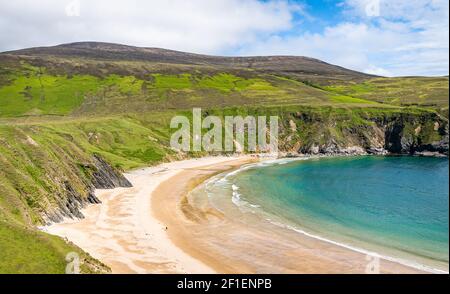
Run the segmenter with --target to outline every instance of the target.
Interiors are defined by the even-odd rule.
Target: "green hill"
[[[153,48],[139,48],[114,44],[86,42],[0,53],[0,272],[64,272],[64,257],[67,252],[80,250],[71,244],[36,230],[36,226],[60,220],[64,217],[81,217],[80,208],[97,201],[92,194],[93,188],[126,186],[127,182],[119,173],[125,170],[193,156],[201,156],[206,153],[177,153],[170,148],[170,118],[179,114],[190,116],[193,107],[202,107],[204,115],[213,114],[222,118],[227,115],[276,115],[280,117],[280,150],[286,155],[305,153],[351,154],[356,150],[377,153],[383,151],[409,154],[429,152],[448,155],[448,77],[415,77],[393,78],[375,77],[306,57],[279,56],[257,57],[214,57]],[[84,272],[106,271],[105,267],[85,255]],[[13,251],[8,244],[15,244]]]

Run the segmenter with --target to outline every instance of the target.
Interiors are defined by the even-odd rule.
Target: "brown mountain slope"
[[[310,75],[324,77],[332,77],[347,80],[359,80],[374,77],[369,75],[334,65],[312,58],[297,56],[262,56],[240,57],[210,56],[157,48],[152,48],[136,47],[118,44],[95,42],[78,42],[76,43],[65,44],[49,47],[39,47],[1,53],[2,54],[41,57],[49,56],[56,57],[65,57],[121,61],[142,61],[160,63],[205,66],[223,67],[228,68],[242,68],[259,70],[268,72],[283,73],[294,75]]]

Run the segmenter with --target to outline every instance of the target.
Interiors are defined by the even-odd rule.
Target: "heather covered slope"
[[[204,115],[216,115],[222,118],[227,115],[276,115],[280,117],[280,149],[286,156],[302,153],[353,154],[386,152],[408,154],[448,154],[448,77],[430,78],[417,77],[393,78],[374,77],[305,57],[213,57],[153,48],[139,48],[114,44],[88,42],[0,53],[0,238],[0,246],[4,247],[11,242],[18,242],[15,252],[0,250],[0,260],[7,260],[6,266],[20,263],[20,252],[30,240],[39,240],[36,245],[42,244],[42,252],[49,252],[47,268],[61,273],[61,253],[75,249],[61,240],[47,241],[48,235],[35,232],[35,226],[57,221],[65,217],[82,217],[80,210],[84,205],[99,202],[92,193],[95,188],[109,188],[129,185],[120,171],[192,156],[201,156],[206,153],[177,153],[169,147],[171,131],[169,125],[172,116],[182,114],[191,116],[192,107],[201,107]],[[20,237],[12,240],[11,233],[14,229]],[[0,263],[0,273],[5,269]],[[33,272],[33,267],[23,271]],[[97,268],[91,265],[87,271]]]
[[[416,106],[434,109],[448,117],[448,77],[428,78],[413,77],[397,78],[384,78],[371,76],[305,57],[280,56],[264,57],[218,57],[192,54],[155,48],[140,48],[114,44],[84,42],[51,47],[33,48],[0,54],[0,117],[44,115],[107,115],[115,113],[145,112],[170,109],[188,109],[194,106],[204,108],[248,105],[253,106],[294,105],[336,105],[340,107],[369,106],[387,107],[392,106]]]
[[[103,115],[173,109],[188,109],[194,106],[204,108],[243,105],[329,105],[339,103],[374,104],[374,102],[333,93],[311,86],[286,74],[238,67],[216,67],[208,64],[193,65],[122,60],[75,59],[71,57],[62,59],[48,56],[39,57],[0,55],[0,64],[2,64],[2,74],[0,80],[0,116],[7,117],[17,116],[50,115]]]
[[[288,56],[264,56],[242,57],[234,57],[212,56],[188,53],[158,48],[144,48],[115,44],[95,42],[80,42],[50,47],[44,47],[32,48],[8,52],[6,54],[25,56],[37,56],[41,58],[51,57],[74,58],[93,59],[107,61],[130,61],[152,63],[163,63],[167,65],[182,65],[201,66],[226,69],[236,68],[245,69],[260,70],[279,73],[283,72],[318,76],[325,78],[347,79],[349,80],[366,78],[368,75],[326,63],[316,59],[306,57]]]

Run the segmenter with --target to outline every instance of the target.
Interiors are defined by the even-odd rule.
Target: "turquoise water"
[[[221,185],[221,189],[228,189],[228,197],[231,190],[235,191],[232,200],[237,205],[247,205],[254,213],[258,211],[268,213],[271,219],[287,223],[291,226],[343,244],[347,244],[385,255],[408,260],[434,267],[448,270],[449,250],[449,161],[445,158],[387,157],[365,156],[367,157],[330,158],[302,160],[252,167],[227,177],[227,185]]]

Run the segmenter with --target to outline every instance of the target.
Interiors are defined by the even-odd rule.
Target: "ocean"
[[[244,221],[248,219],[259,219],[316,238],[355,250],[378,255],[384,258],[419,268],[440,272],[448,272],[449,249],[449,158],[359,156],[361,157],[341,157],[298,159],[285,159],[263,162],[245,166],[238,170],[219,175],[209,180],[202,189],[207,193],[211,204],[230,217],[238,217]]]

